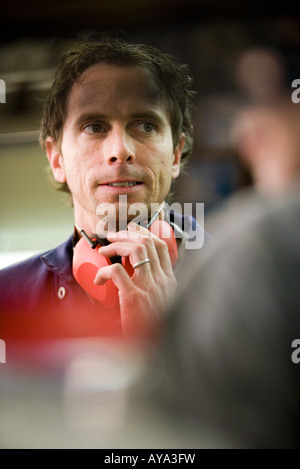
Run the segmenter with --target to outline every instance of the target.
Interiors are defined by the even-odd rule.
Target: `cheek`
[[[173,154],[173,149],[169,147],[165,152],[161,154],[158,163],[157,161],[156,172],[157,178],[162,189],[168,191],[170,187],[173,176],[174,178],[173,171],[174,173],[173,163],[174,159]]]
[[[168,172],[168,168],[172,166],[173,160],[173,143],[172,139],[171,134],[165,138],[161,138],[157,143],[153,149],[153,155],[157,154],[155,160],[157,164],[157,166],[162,166]]]
[[[166,151],[165,152],[163,148],[159,150],[161,151],[156,151],[156,153],[153,152],[151,155],[151,161],[149,165],[151,168],[153,172],[158,179],[165,179],[171,171],[173,159],[170,149],[166,149]]]
[[[62,153],[64,160],[64,164],[67,178],[76,178],[79,180],[86,172],[86,165],[89,160],[87,157],[87,153],[82,147],[79,142],[74,139],[70,138],[66,138],[62,143]]]

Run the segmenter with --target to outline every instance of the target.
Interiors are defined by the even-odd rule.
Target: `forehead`
[[[138,66],[117,66],[102,63],[92,66],[83,73],[77,83],[74,84],[69,94],[67,102],[67,115],[71,112],[84,112],[93,110],[108,113],[106,112],[122,111],[124,112],[135,107],[137,111],[141,108],[165,108],[165,100],[159,85],[152,72],[145,68]]]

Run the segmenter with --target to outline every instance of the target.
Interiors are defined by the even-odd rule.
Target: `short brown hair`
[[[67,52],[63,54],[56,72],[44,109],[41,126],[40,141],[41,146],[45,149],[45,143],[48,136],[52,137],[56,143],[60,144],[66,115],[66,102],[73,85],[79,81],[83,72],[92,66],[101,63],[119,66],[141,66],[151,71],[157,80],[166,99],[168,111],[169,110],[174,149],[178,143],[183,132],[186,138],[182,156],[182,164],[184,165],[192,150],[193,142],[193,128],[191,116],[191,112],[194,93],[191,89],[192,80],[188,66],[180,63],[178,59],[151,46],[143,44],[131,44],[119,39],[104,37],[99,40],[92,39],[78,42]],[[69,191],[66,183],[59,185],[62,190]]]

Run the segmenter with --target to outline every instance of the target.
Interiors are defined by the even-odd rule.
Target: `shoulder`
[[[67,276],[69,273],[71,263],[71,259],[69,255],[70,239],[55,248],[35,255],[25,260],[4,268],[0,270],[0,304],[2,310],[10,307],[15,308],[16,306],[25,307],[27,303],[36,302],[38,297],[45,294],[50,289],[56,275]]]
[[[27,305],[31,304],[33,295],[36,299],[45,283],[45,277],[47,274],[46,266],[40,261],[41,253],[30,258],[0,270],[0,306],[1,312],[6,312],[27,310]]]
[[[0,270],[0,281],[6,279],[10,279],[12,280],[21,278],[22,280],[26,280],[28,276],[34,275],[35,276],[53,270],[64,271],[66,266],[66,260],[70,258],[72,250],[71,238],[69,238],[64,242],[54,248],[37,254],[17,263],[11,265]]]
[[[31,276],[32,274],[36,275],[37,272],[40,271],[40,273],[45,269],[45,265],[42,263],[41,258],[42,255],[47,254],[46,253],[40,253],[33,256],[27,259],[8,266],[0,270],[0,288],[4,287],[4,282],[9,282],[9,284],[18,282],[20,280],[24,281],[28,281],[28,276]]]

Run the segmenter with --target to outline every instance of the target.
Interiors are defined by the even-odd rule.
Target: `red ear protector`
[[[118,256],[110,259],[100,254],[98,250],[103,244],[96,236],[91,238],[81,229],[82,238],[75,244],[73,259],[73,273],[75,278],[84,290],[95,299],[106,306],[113,307],[118,302],[118,289],[110,279],[103,285],[94,285],[94,279],[98,270],[103,267],[116,262],[121,262],[130,277],[133,275],[134,271],[127,257],[122,258]],[[178,251],[176,239],[173,228],[167,221],[157,220],[151,221],[156,217],[154,216],[147,226],[149,231],[166,242],[168,247],[172,266],[174,266],[178,258]]]

